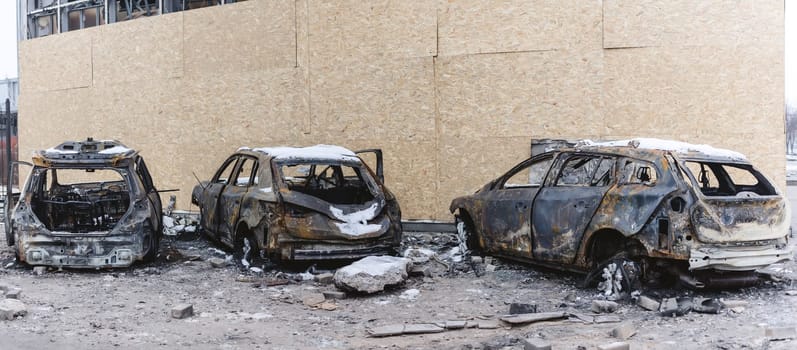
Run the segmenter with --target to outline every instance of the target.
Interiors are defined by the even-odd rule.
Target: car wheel
[[[261,251],[258,246],[257,243],[252,234],[240,232],[237,236],[236,243],[234,247],[234,256],[236,260],[236,264],[240,265],[243,269],[247,270],[251,267],[260,267],[263,259],[260,254]]]
[[[457,236],[459,243],[460,251],[464,254],[475,254],[479,255],[483,254],[483,250],[476,232],[472,223],[472,222],[466,214],[455,215],[455,225],[457,232]]]
[[[155,260],[159,251],[159,241],[157,233],[151,228],[151,224],[147,223],[143,229],[145,233],[143,240],[144,245],[143,250],[145,253],[143,257],[143,262],[151,262]]]
[[[641,269],[639,263],[627,257],[625,253],[620,253],[612,257],[597,265],[586,277],[583,283],[583,287],[595,286],[597,281],[597,289],[610,300],[624,299],[630,296],[632,291],[640,288]]]

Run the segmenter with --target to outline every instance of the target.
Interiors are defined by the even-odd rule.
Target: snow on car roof
[[[353,151],[339,146],[319,144],[314,146],[304,147],[264,147],[251,149],[244,146],[238,150],[249,150],[264,153],[272,156],[273,158],[281,160],[294,159],[309,159],[358,161],[359,159]]]
[[[600,142],[596,142],[589,140],[584,140],[579,142],[578,146],[583,147],[599,146],[608,147],[632,147],[640,149],[651,149],[667,151],[687,155],[696,153],[711,157],[718,157],[742,160],[748,159],[741,153],[725,149],[717,148],[704,144],[692,144],[684,142],[651,138],[635,138],[633,139]]]

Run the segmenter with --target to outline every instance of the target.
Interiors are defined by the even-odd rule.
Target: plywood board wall
[[[194,177],[209,178],[221,162],[240,146],[339,144],[353,149],[377,147],[384,149],[387,183],[400,200],[405,218],[452,220],[447,211],[451,198],[472,192],[528,156],[531,138],[616,139],[644,136],[710,144],[743,152],[780,185],[785,183],[783,113],[783,1],[592,1],[512,0],[506,1],[436,0],[403,1],[253,0],[125,22],[21,42],[20,153],[24,159],[35,149],[51,147],[67,139],[116,138],[142,151],[160,188],[178,188],[178,208],[188,209]]]

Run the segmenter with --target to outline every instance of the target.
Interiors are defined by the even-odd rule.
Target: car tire
[[[156,231],[152,230],[152,226],[149,222],[144,226],[144,231],[149,233],[145,235],[144,239],[145,247],[145,252],[143,258],[143,262],[151,262],[155,260],[158,254],[159,250],[159,238]]]
[[[619,253],[605,260],[590,271],[582,283],[582,287],[597,286],[599,290],[610,299],[622,299],[630,297],[632,291],[637,290],[641,287],[641,271],[640,264],[627,256],[625,253]]]
[[[471,220],[465,215],[460,214],[455,216],[455,225],[457,232],[457,236],[460,242],[460,247],[464,246],[472,254],[482,254],[483,252],[480,242]]]

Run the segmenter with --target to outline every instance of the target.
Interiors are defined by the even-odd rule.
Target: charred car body
[[[125,267],[135,262],[152,260],[157,254],[162,230],[161,201],[143,159],[137,152],[116,141],[95,141],[90,138],[82,142],[66,142],[52,148],[35,152],[33,166],[19,200],[10,216],[10,224],[6,227],[7,243],[16,245],[16,252],[20,261],[33,265],[48,265],[60,267],[92,268]]]
[[[342,147],[323,145],[301,148],[284,147],[264,148],[241,148],[224,162],[210,181],[203,181],[192,190],[192,202],[200,207],[202,229],[210,236],[244,256],[244,262],[250,252],[259,252],[254,257],[267,255],[272,258],[287,260],[346,259],[396,252],[401,240],[400,209],[395,197],[383,184],[381,150],[368,150],[355,153]],[[357,154],[372,154],[376,159],[376,175]]]
[[[454,199],[449,209],[456,214],[461,235],[471,249],[552,267],[590,273],[587,280],[601,274],[609,262],[624,267],[623,283],[630,283],[636,276],[652,282],[663,276],[677,277],[688,285],[698,288],[710,285],[718,287],[745,285],[755,281],[754,270],[790,259],[793,254],[788,245],[790,210],[786,198],[741,154],[707,146],[652,139],[597,143],[586,141],[574,146],[542,153],[524,161],[471,195]]]

